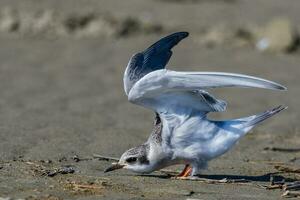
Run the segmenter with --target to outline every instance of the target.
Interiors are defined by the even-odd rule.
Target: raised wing
[[[140,80],[132,89],[129,94],[129,101],[135,101],[136,99],[153,97],[159,94],[174,91],[190,91],[202,89],[224,87],[238,87],[247,88],[251,87],[256,88],[260,88],[276,90],[286,90],[286,88],[279,84],[265,79],[239,74],[216,72],[179,72],[168,70],[162,69],[164,70],[158,70],[147,75]]]
[[[128,96],[130,102],[141,105],[159,112],[167,110],[173,112],[180,109],[180,107],[195,109],[205,111],[221,111],[225,109],[226,105],[224,101],[215,99],[215,98],[206,92],[201,90],[209,88],[226,87],[251,87],[278,90],[287,90],[284,86],[274,82],[256,77],[238,74],[217,72],[179,72],[163,69],[149,73],[137,82],[133,87]],[[199,95],[191,94],[191,92],[198,91],[199,94],[200,89],[200,95],[204,98],[199,98]],[[203,108],[204,103],[203,102],[212,109]]]
[[[166,65],[170,59],[172,53],[171,49],[176,45],[183,39],[188,36],[188,32],[177,32],[163,38],[158,41],[142,52],[134,54],[131,58],[129,62],[125,71],[124,78],[124,86],[125,92],[128,96],[130,90],[137,81],[147,74],[153,71],[165,68]]]

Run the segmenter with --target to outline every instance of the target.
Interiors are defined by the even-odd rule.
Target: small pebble
[[[79,162],[80,160],[79,156],[78,155],[74,155],[72,158],[75,162]]]
[[[58,174],[67,174],[74,173],[75,171],[75,169],[73,167],[69,166],[64,166],[66,167],[62,167],[62,168],[51,171],[46,172],[46,175],[50,177],[53,177],[57,175]]]
[[[59,170],[58,172],[62,174],[67,174],[76,172],[75,171],[75,169],[74,168],[70,166],[65,166],[67,167],[64,167],[60,169]]]
[[[196,192],[192,191],[189,191],[184,195],[187,196],[191,196]]]
[[[64,156],[58,159],[60,160],[57,161],[62,162],[67,161],[67,158]]]

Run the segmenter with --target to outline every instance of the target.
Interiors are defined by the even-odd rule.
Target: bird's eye
[[[128,163],[132,163],[137,161],[137,158],[135,157],[130,157],[126,159],[127,164]]]

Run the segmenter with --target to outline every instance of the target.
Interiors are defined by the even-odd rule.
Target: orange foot
[[[176,178],[181,179],[183,179],[190,176],[192,172],[192,166],[191,168],[189,164],[187,164],[183,170]]]

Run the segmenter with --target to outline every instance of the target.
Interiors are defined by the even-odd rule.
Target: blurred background
[[[123,89],[123,73],[131,55],[146,48],[165,35],[178,31],[188,31],[191,35],[175,47],[168,68],[185,71],[218,71],[240,73],[262,77],[285,85],[289,91],[280,92],[252,89],[220,89],[211,91],[219,98],[225,99],[228,103],[228,111],[223,113],[213,113],[209,116],[216,119],[235,118],[251,115],[282,104],[289,106],[289,109],[266,121],[243,139],[233,151],[212,164],[211,172],[226,172],[234,167],[236,173],[261,173],[254,170],[243,171],[243,160],[276,160],[287,162],[294,158],[293,163],[299,164],[300,153],[286,155],[265,151],[269,147],[296,148],[300,146],[300,128],[299,121],[300,101],[299,82],[300,70],[300,1],[290,0],[153,0],[144,1],[137,0],[0,0],[0,157],[1,163],[24,160],[41,160],[67,158],[77,155],[85,157],[97,153],[110,156],[119,157],[125,150],[146,140],[152,129],[154,114],[150,111],[129,103]],[[13,194],[16,188],[11,181],[7,186],[0,187],[0,194]],[[84,169],[90,173],[103,174],[96,171],[105,169],[105,163],[96,164],[91,172],[87,165]],[[2,180],[9,182],[11,174],[18,173],[8,168],[2,175]],[[15,171],[21,166],[17,163]]]

